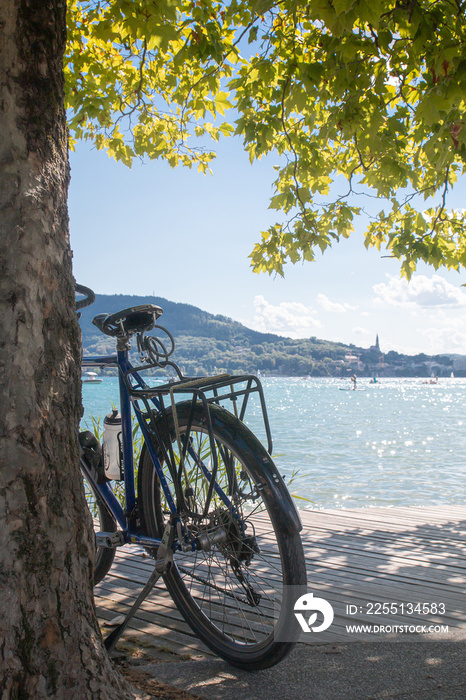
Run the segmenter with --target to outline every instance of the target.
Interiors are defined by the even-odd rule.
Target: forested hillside
[[[203,374],[222,371],[237,372],[270,372],[287,375],[309,375],[326,376],[341,368],[341,363],[349,350],[348,346],[316,339],[295,340],[252,330],[225,316],[210,314],[192,305],[175,303],[160,297],[151,297],[116,295],[96,295],[96,302],[90,307],[83,310],[80,322],[83,334],[83,345],[85,354],[96,354],[113,351],[115,347],[114,341],[101,333],[92,323],[92,318],[99,313],[113,313],[124,308],[145,303],[155,303],[165,311],[158,323],[169,329],[176,341],[176,348],[173,359],[181,365],[187,374]]]
[[[99,313],[113,313],[125,308],[145,303],[154,303],[165,311],[158,323],[169,329],[176,341],[176,349],[173,358],[187,375],[201,375],[226,371],[271,374],[286,376],[345,376],[354,371],[361,375],[410,376],[449,375],[453,368],[452,359],[447,356],[429,357],[425,355],[410,357],[391,351],[385,355],[373,348],[367,349],[319,339],[315,337],[297,340],[254,331],[227,317],[208,313],[192,305],[176,303],[160,297],[150,297],[119,295],[96,295],[96,302],[82,312],[81,324],[85,354],[97,354],[113,352],[115,348],[114,340],[102,334],[92,323],[92,318]],[[459,370],[458,375],[465,373]]]

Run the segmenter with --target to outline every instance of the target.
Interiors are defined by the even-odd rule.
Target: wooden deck
[[[445,506],[426,508],[379,508],[342,510],[302,511],[303,529],[302,533],[310,590],[332,603],[335,611],[335,623],[330,632],[303,635],[302,642],[309,643],[349,641],[345,626],[359,622],[413,624],[441,623],[455,629],[457,637],[466,638],[466,506]],[[211,654],[194,636],[178,612],[161,582],[133,619],[124,637],[136,637],[140,643],[175,653],[196,656]],[[114,565],[105,579],[95,589],[97,611],[103,626],[119,614],[125,614],[152,570],[152,560],[144,556],[141,549],[126,547],[117,552]],[[387,618],[366,615],[370,602],[428,602],[445,603],[446,615],[428,617],[418,614],[391,615]],[[347,615],[347,605],[357,609],[356,614]]]

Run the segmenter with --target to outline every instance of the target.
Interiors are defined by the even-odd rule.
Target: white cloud
[[[363,327],[359,326],[352,328],[352,332],[357,335],[360,335],[366,337],[373,337],[374,335],[373,331],[371,331]]]
[[[349,310],[355,310],[356,307],[352,306],[347,303],[342,304],[337,302],[332,302],[328,297],[323,294],[317,294],[317,301],[322,307],[325,311],[339,313],[343,313]]]
[[[409,283],[404,279],[391,277],[387,283],[381,283],[373,286],[378,302],[393,306],[408,307],[412,309],[419,308],[433,308],[458,307],[466,305],[466,293],[460,288],[448,282],[439,275],[434,275],[430,278],[424,275],[413,276]]]
[[[466,332],[460,330],[459,324],[451,324],[450,326],[446,325],[439,327],[433,327],[420,331],[421,335],[426,336],[426,341],[423,352],[430,354],[455,353],[462,354],[466,354]]]
[[[277,305],[271,304],[261,295],[255,297],[254,302],[255,312],[253,322],[248,325],[258,331],[278,334],[294,338],[301,338],[312,335],[315,330],[323,326],[316,316],[316,311],[312,308],[298,302],[282,302]]]

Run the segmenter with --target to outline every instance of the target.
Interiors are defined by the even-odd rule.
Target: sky
[[[262,231],[277,220],[275,212],[268,209],[274,177],[274,160],[270,157],[252,165],[238,138],[223,139],[216,149],[218,156],[212,165],[213,177],[180,167],[174,170],[161,161],[134,164],[131,170],[82,142],[71,155],[70,224],[75,280],[102,294],[157,295],[173,301],[192,304],[214,314],[224,314],[254,329],[294,338],[315,337],[367,347],[372,346],[378,333],[382,352],[394,351],[410,354],[466,353],[466,286],[466,273],[436,271],[422,264],[409,284],[400,278],[399,264],[374,250],[366,251],[363,242],[363,222],[349,239],[336,244],[313,262],[286,266],[284,278],[253,273],[248,258]],[[448,206],[464,208],[465,179],[456,185]]]

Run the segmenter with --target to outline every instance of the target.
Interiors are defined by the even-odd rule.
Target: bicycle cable
[[[175,347],[175,342],[173,337],[168,330],[161,326],[155,326],[155,329],[161,330],[163,332],[168,336],[171,346],[167,348],[162,340],[158,337],[153,335],[147,336],[143,332],[137,333],[137,348],[141,360],[151,363],[155,365],[159,365],[167,361],[174,351]]]

